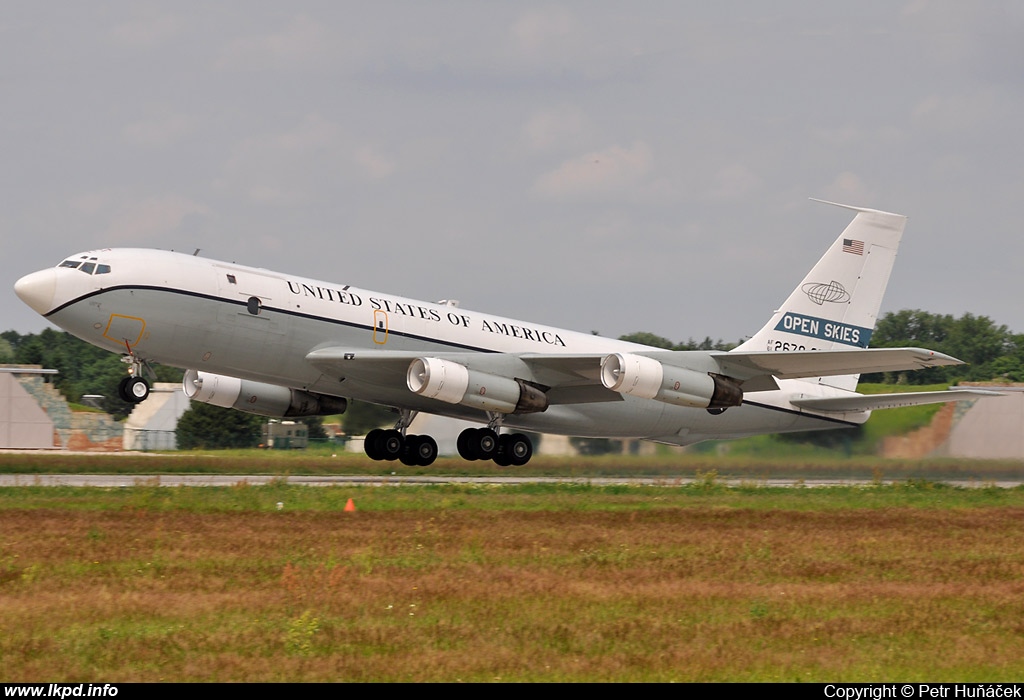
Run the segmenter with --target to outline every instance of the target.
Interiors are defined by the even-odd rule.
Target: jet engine
[[[606,356],[601,362],[601,381],[606,388],[625,394],[647,399],[653,399],[676,405],[699,408],[726,408],[742,404],[743,392],[738,383],[733,380],[719,375],[666,365],[649,357],[626,353],[617,353]]]
[[[318,394],[271,384],[204,372],[190,369],[185,372],[183,380],[183,391],[189,399],[259,415],[273,417],[289,417],[342,414],[347,408],[347,399]]]
[[[549,405],[544,391],[525,380],[499,376],[472,370],[461,364],[437,358],[425,357],[414,359],[407,370],[407,386],[414,393],[453,404],[459,404],[487,411],[517,414],[543,412]]]

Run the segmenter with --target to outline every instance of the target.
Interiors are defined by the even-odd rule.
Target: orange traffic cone
[[[345,512],[355,512],[356,508],[353,499],[349,498],[346,505],[344,509]]]

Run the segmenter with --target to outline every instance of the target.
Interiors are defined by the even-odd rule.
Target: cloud
[[[170,114],[153,119],[136,122],[124,127],[123,136],[128,143],[148,148],[164,148],[175,143],[182,137],[192,132],[196,122],[193,118],[180,114]]]
[[[381,154],[370,145],[366,145],[357,149],[353,156],[354,162],[361,168],[363,172],[369,179],[376,180],[385,178],[391,174],[395,169],[393,162]]]
[[[1006,116],[994,93],[988,89],[979,89],[966,94],[929,95],[915,105],[912,114],[914,125],[937,133],[969,133],[988,129],[990,125],[1001,123]]]
[[[181,229],[187,218],[197,215],[204,216],[210,211],[206,206],[185,197],[173,194],[151,196],[138,199],[115,201],[115,196],[108,193],[100,193],[93,196],[86,195],[75,200],[71,205],[85,209],[109,221],[98,237],[104,245],[117,245],[150,241]]]
[[[245,139],[237,145],[224,167],[222,177],[215,183],[218,187],[240,193],[253,201],[278,206],[292,206],[322,199],[336,192],[339,182],[384,180],[396,170],[396,163],[377,147],[354,137],[335,122],[315,113],[307,116],[293,128],[284,132]]]
[[[592,152],[564,162],[555,170],[541,176],[535,184],[535,191],[543,196],[556,199],[582,197],[615,193],[626,193],[651,172],[653,158],[651,150],[644,142],[637,142],[628,148],[613,146],[603,150]]]
[[[335,42],[324,25],[303,14],[292,19],[282,30],[266,34],[235,39],[224,48],[216,66],[224,70],[260,71],[278,68],[311,68],[331,64],[327,59],[334,53]]]
[[[708,194],[715,199],[743,199],[761,187],[763,183],[761,178],[753,171],[745,165],[737,164],[720,168],[712,179],[711,188]]]
[[[573,33],[576,23],[571,14],[564,9],[555,7],[542,10],[530,10],[518,18],[509,29],[514,47],[524,55],[532,57],[540,57],[550,50],[564,44],[567,37]]]
[[[164,45],[178,34],[181,27],[181,22],[179,18],[171,15],[158,15],[138,18],[117,24],[111,29],[110,34],[117,43],[134,48],[149,49],[159,48]]]
[[[542,152],[576,146],[594,130],[585,115],[577,108],[570,106],[560,106],[538,112],[532,115],[522,127],[522,141],[528,150]]]
[[[876,196],[867,186],[857,174],[847,171],[839,174],[825,189],[822,199],[852,206],[866,206],[871,207],[873,202],[877,200]]]

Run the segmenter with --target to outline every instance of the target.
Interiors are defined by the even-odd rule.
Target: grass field
[[[557,457],[535,456],[525,467],[501,468],[492,462],[468,461],[444,456],[429,467],[408,467],[396,462],[373,462],[362,455],[344,452],[336,447],[324,446],[318,449],[289,451],[249,450],[204,452],[84,454],[44,452],[0,453],[0,473],[21,474],[247,474],[279,476],[340,474],[368,476],[413,475],[455,476],[498,476],[517,475],[585,478],[589,477],[634,476],[690,480],[701,474],[717,474],[720,479],[764,480],[769,479],[868,479],[878,481],[901,481],[924,478],[931,481],[1024,482],[1024,463],[1019,461],[942,459],[905,460],[860,456],[851,458],[823,451],[807,454],[766,455],[664,454],[652,456],[610,455],[595,457]]]
[[[265,486],[86,489],[41,486],[0,489],[0,667],[4,681],[1011,681],[1024,676],[1024,488],[958,488],[923,479],[877,479],[871,485],[812,488],[726,487],[713,469],[679,485],[601,487],[585,484],[301,487],[278,480]]]

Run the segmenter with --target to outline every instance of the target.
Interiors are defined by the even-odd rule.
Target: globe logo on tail
[[[829,283],[807,283],[802,285],[801,289],[808,297],[811,301],[820,306],[826,302],[833,303],[843,303],[850,300],[850,295],[841,283],[834,280]]]

